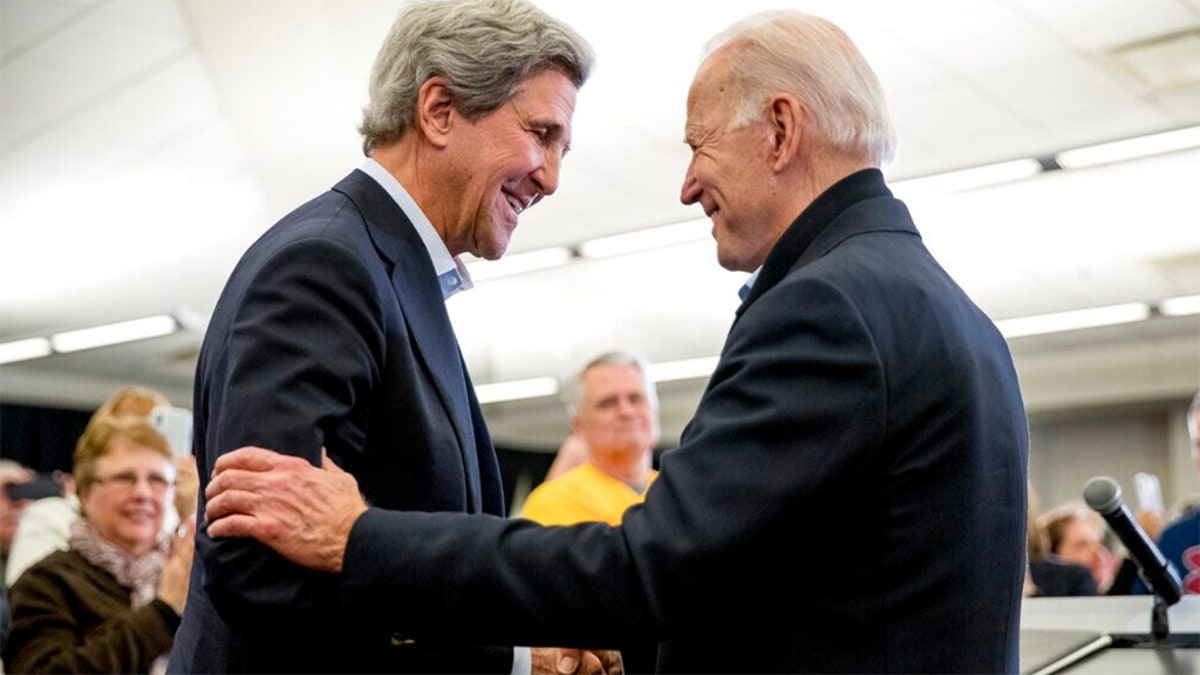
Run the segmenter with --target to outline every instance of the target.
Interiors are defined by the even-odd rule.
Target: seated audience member
[[[28,482],[33,475],[27,468],[12,460],[0,459],[0,564],[6,563],[19,519],[23,510],[27,507],[27,500],[11,500],[8,493],[8,485]],[[0,650],[6,641],[9,630],[10,619],[5,589],[0,586]],[[0,666],[0,674],[4,671]]]
[[[98,418],[82,436],[73,463],[82,516],[72,525],[68,550],[54,552],[25,571],[10,590],[12,629],[3,651],[4,663],[12,673],[145,673],[164,668],[186,599],[195,522],[190,518],[183,532],[172,538],[161,531],[176,475],[167,441],[143,417],[127,416]]]
[[[1167,525],[1158,539],[1158,545],[1164,556],[1175,568],[1180,577],[1185,593],[1200,593],[1200,510],[1190,510]],[[1200,470],[1200,393],[1196,394],[1187,413],[1187,422],[1193,457],[1196,466]]]
[[[27,483],[33,476],[33,472],[15,461],[6,459],[0,459],[0,562],[6,561],[9,555],[13,539],[22,513],[29,504],[29,500],[14,500],[9,497],[8,486]]]
[[[70,476],[65,476],[63,496],[40,498],[25,509],[14,537],[10,554],[3,568],[5,584],[11,588],[23,571],[52,552],[67,549],[71,526],[79,518],[79,505]],[[118,390],[99,406],[90,419],[81,440],[102,420],[127,416],[147,417],[155,407],[172,405],[163,393],[146,387],[134,385]],[[173,532],[180,523],[195,512],[198,487],[198,478],[194,459],[189,456],[173,458],[177,473],[174,509],[166,511],[163,523],[165,532]]]
[[[71,524],[78,519],[78,501],[75,494],[74,478],[69,474],[56,471],[56,477],[62,486],[62,495],[44,497],[31,502],[22,512],[4,568],[5,586],[10,588],[23,571],[56,550],[66,550]]]
[[[571,413],[573,434],[581,438],[587,450],[586,461],[535,488],[525,501],[521,516],[545,525],[566,525],[590,521],[618,524],[627,507],[642,501],[645,492],[657,474],[651,467],[654,445],[658,439],[657,402],[652,383],[647,380],[642,362],[634,355],[613,351],[591,360],[568,386],[568,406]]]
[[[1055,507],[1038,518],[1038,526],[1045,533],[1049,552],[1066,562],[1084,566],[1089,570],[1099,593],[1106,594],[1113,585],[1122,563],[1122,558],[1111,551],[1105,544],[1107,529],[1101,516],[1089,508],[1081,501],[1071,501]]]
[[[156,390],[138,385],[130,385],[117,391],[98,408],[89,422],[89,427],[106,417],[118,417],[131,416],[148,417],[155,407],[172,405],[168,397]],[[172,460],[177,470],[174,512],[168,511],[165,521],[165,527],[171,530],[181,521],[195,513],[199,481],[195,461],[188,449],[181,453],[176,453]]]
[[[1037,526],[1035,515],[1038,510],[1038,501],[1031,485],[1028,494],[1029,505],[1027,520],[1027,528],[1029,567],[1025,593],[1026,597],[1093,596],[1098,594],[1096,584],[1088,567],[1069,562],[1056,555],[1051,553],[1047,535],[1043,529]]]

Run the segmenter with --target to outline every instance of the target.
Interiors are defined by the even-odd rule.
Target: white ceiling
[[[396,1],[200,0],[0,0],[0,341],[178,310],[208,315],[228,272],[247,245],[283,213],[327,188],[362,161],[356,127],[371,61],[399,5]],[[875,67],[886,89],[900,138],[900,154],[888,173],[895,180],[1200,124],[1200,0],[811,0],[807,2],[663,2],[543,0],[537,4],[574,25],[597,49],[597,70],[578,98],[573,144],[558,193],[524,216],[510,253],[702,217],[677,201],[688,152],[681,141],[686,90],[705,38],[752,11],[785,5],[828,17],[846,28]],[[1200,293],[1200,225],[1194,198],[1200,178],[1200,149],[1096,169],[1055,172],[1017,183],[941,197],[911,195],[910,204],[930,248],[994,319]],[[711,242],[702,242],[490,281],[448,303],[476,383],[564,374],[601,349],[627,346],[658,362],[719,353],[744,276],[718,269]],[[1044,407],[1183,395],[1200,385],[1200,319],[1194,317],[1012,342],[1028,400]],[[89,407],[127,381],[157,386],[187,406],[198,330],[152,341],[0,366],[0,400]],[[498,439],[517,443],[551,444],[565,431],[565,416],[551,400],[487,408]],[[663,385],[665,438],[676,437],[704,382]],[[1192,33],[1190,38],[1161,46],[1163,36]],[[1095,354],[1085,363],[1065,355]]]

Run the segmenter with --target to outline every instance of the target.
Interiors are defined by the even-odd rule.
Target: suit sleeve
[[[664,455],[660,474],[642,504],[628,510],[619,529],[597,524],[543,528],[532,523],[446,514],[392,513],[372,508],[356,522],[348,547],[343,582],[346,597],[364,612],[388,613],[412,630],[454,630],[482,641],[501,637],[520,643],[610,646],[710,620],[706,607],[740,593],[761,592],[756,566],[785,563],[787,551],[803,550],[812,534],[797,524],[820,527],[822,501],[835,491],[853,491],[880,446],[885,410],[882,367],[865,325],[850,301],[828,284],[812,282],[765,294],[732,329],[720,363],[680,448]]]
[[[384,340],[378,298],[369,274],[351,250],[328,240],[314,238],[297,241],[275,252],[259,269],[237,304],[226,343],[219,350],[218,361],[208,382],[205,485],[219,455],[246,445],[257,445],[295,455],[319,466],[322,446],[329,449],[331,457],[352,458],[363,450],[365,423],[353,417],[362,414],[378,380]],[[267,629],[284,633],[312,625],[312,616],[334,611],[333,578],[298,568],[255,541],[244,539],[211,539],[199,531],[197,554],[202,557],[208,594],[225,621],[250,635]]]
[[[716,371],[677,452],[664,454],[658,479],[651,488],[646,507],[634,518],[627,518],[624,529],[641,564],[642,582],[656,615],[669,625],[704,635],[703,599],[718,606],[736,605],[740,596],[768,596],[779,591],[764,580],[794,577],[799,557],[840,555],[833,542],[843,535],[832,530],[860,520],[848,512],[856,500],[870,499],[883,450],[887,413],[886,372],[869,329],[854,302],[837,287],[821,280],[786,280],[751,306],[731,331]]]

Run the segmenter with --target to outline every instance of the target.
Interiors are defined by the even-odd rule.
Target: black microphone
[[[1085,486],[1084,498],[1088,505],[1102,516],[1124,545],[1139,568],[1143,579],[1153,592],[1169,606],[1179,601],[1182,595],[1180,579],[1177,574],[1169,565],[1159,549],[1154,545],[1123,502],[1121,488],[1115,480],[1106,476],[1098,476],[1089,480]]]

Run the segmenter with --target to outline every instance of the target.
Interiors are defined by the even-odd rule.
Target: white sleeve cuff
[[[532,671],[532,656],[530,647],[517,646],[513,648],[513,654],[512,675],[531,675]]]

